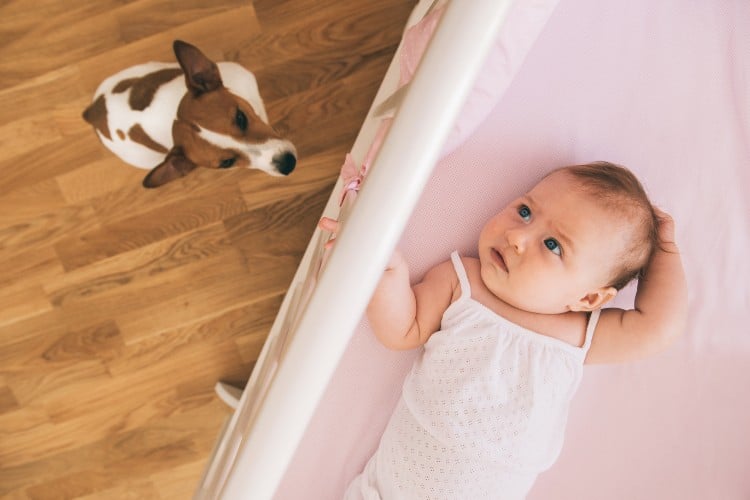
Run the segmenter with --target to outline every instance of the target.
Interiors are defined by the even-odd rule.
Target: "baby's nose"
[[[519,229],[513,229],[506,232],[506,237],[510,245],[514,248],[517,253],[521,253],[525,250],[527,237],[524,230]]]

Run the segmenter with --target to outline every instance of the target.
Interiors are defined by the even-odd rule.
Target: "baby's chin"
[[[557,314],[561,314],[571,311],[568,307],[564,305],[554,303],[546,304],[539,302],[539,298],[536,294],[521,295],[511,293],[501,287],[490,287],[484,284],[493,295],[506,304],[516,309],[529,313],[550,315]]]

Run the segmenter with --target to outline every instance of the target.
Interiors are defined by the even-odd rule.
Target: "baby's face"
[[[478,249],[483,282],[492,293],[505,302],[517,308],[536,313],[553,314],[582,309],[580,301],[593,290],[607,288],[611,273],[627,242],[626,221],[600,206],[591,196],[580,189],[571,175],[564,172],[557,172],[544,179],[525,195],[511,203],[487,223],[481,232]]]

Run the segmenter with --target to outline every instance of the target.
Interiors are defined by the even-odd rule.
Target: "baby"
[[[366,311],[376,337],[390,349],[424,348],[404,382],[402,394],[374,455],[346,491],[346,499],[524,499],[539,473],[553,465],[561,450],[569,404],[579,384],[584,363],[609,363],[635,360],[663,350],[682,333],[686,320],[687,290],[671,217],[652,206],[638,180],[627,169],[606,162],[556,169],[523,196],[508,205],[482,228],[478,244],[478,258],[461,257],[455,251],[449,259],[428,271],[421,282],[410,287],[408,265],[399,252],[394,253]],[[640,277],[633,309],[601,308],[635,277]],[[321,228],[336,232],[337,222],[324,217]]]

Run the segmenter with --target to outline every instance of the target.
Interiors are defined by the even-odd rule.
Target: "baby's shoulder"
[[[433,274],[448,278],[457,283],[458,283],[459,279],[460,268],[462,267],[470,279],[480,273],[480,264],[478,258],[459,256],[461,267],[457,265],[454,260],[453,257],[449,258],[430,268],[427,274]]]
[[[477,280],[481,280],[481,266],[479,258],[464,256],[459,256],[461,266],[458,268],[454,262],[450,259],[444,263],[450,267],[457,281],[457,284],[459,280],[457,275],[463,270],[473,289]]]
[[[449,304],[451,304],[460,298],[463,292],[459,275],[462,272],[460,268],[454,261],[453,256],[435,265],[428,270],[416,286],[422,288],[449,290],[451,296]],[[460,257],[461,262],[464,272],[470,276],[468,280],[472,281],[472,276],[478,268],[478,260],[464,257]]]
[[[481,275],[480,274],[481,267],[479,258],[464,256],[460,256],[460,259],[463,266],[470,279],[475,276]]]

